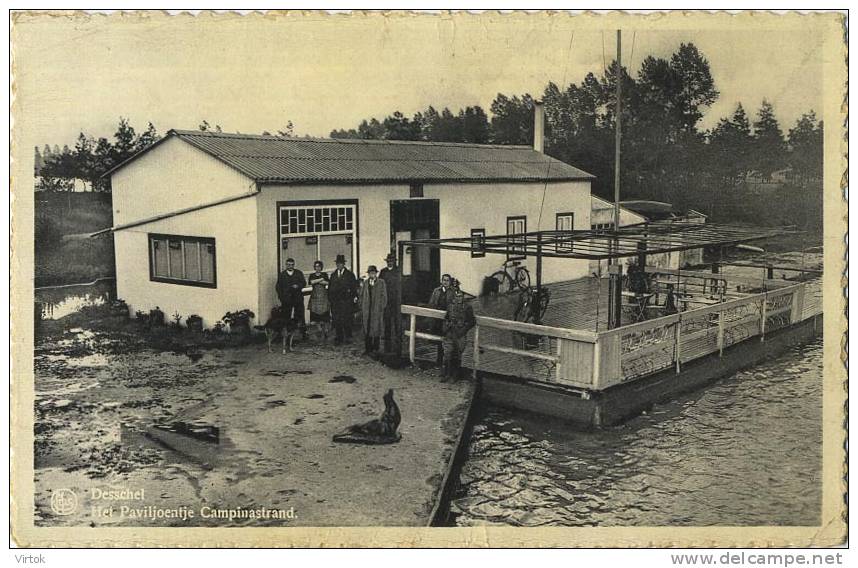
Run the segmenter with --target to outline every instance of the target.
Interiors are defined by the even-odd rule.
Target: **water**
[[[504,410],[489,409],[474,430],[470,456],[462,471],[463,495],[452,504],[458,526],[493,524],[524,526],[595,526],[818,525],[821,505],[822,383],[822,340],[792,349],[782,356],[665,404],[620,426],[593,432],[573,431],[563,424]]]
[[[35,301],[41,303],[42,315],[42,320],[56,320],[76,312],[84,307],[105,304],[115,293],[115,282],[111,280],[102,280],[94,284],[89,284],[51,288],[45,288],[35,291]]]

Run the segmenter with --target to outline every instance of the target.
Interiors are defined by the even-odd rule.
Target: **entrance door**
[[[398,251],[398,243],[404,240],[439,238],[439,200],[413,199],[411,200],[395,200],[390,202],[391,232],[391,246],[393,251]],[[411,303],[423,303],[427,302],[432,289],[437,286],[440,278],[440,251],[434,248],[422,247],[406,247],[402,259],[398,259],[403,272],[403,301]]]

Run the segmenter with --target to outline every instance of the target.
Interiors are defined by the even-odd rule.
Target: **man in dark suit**
[[[304,340],[307,336],[307,330],[305,320],[305,310],[303,294],[303,289],[306,285],[306,281],[302,271],[295,269],[294,259],[290,258],[286,260],[286,269],[279,274],[276,286],[276,291],[282,307],[284,315],[288,321],[293,322],[300,327]]]
[[[400,269],[396,265],[396,256],[391,252],[386,258],[387,266],[380,271],[379,278],[385,282],[387,295],[387,304],[384,315],[384,332],[385,352],[394,354],[398,356],[401,354],[401,341],[403,332],[401,308],[402,300],[402,278]]]
[[[335,344],[340,344],[344,341],[348,343],[352,342],[352,328],[353,316],[357,299],[357,281],[354,274],[345,267],[345,255],[336,255],[336,268],[330,275],[328,293],[331,310],[332,323],[335,334]]]

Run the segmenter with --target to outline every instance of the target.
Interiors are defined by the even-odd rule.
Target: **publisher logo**
[[[76,494],[72,491],[68,489],[59,489],[52,492],[51,499],[51,509],[58,515],[64,516],[72,514],[77,510],[78,502]]]

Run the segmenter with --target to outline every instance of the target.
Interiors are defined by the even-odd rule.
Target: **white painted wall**
[[[358,200],[358,245],[356,266],[348,266],[359,277],[364,273],[368,265],[374,264],[380,268],[385,265],[384,259],[390,248],[390,201],[409,198],[409,185],[264,185],[256,199],[258,204],[257,214],[258,232],[257,246],[259,273],[258,303],[261,313],[266,314],[278,303],[275,288],[279,269],[278,262],[279,233],[277,223],[277,202],[295,202],[314,200]],[[325,270],[329,272],[335,267],[326,265]]]
[[[190,314],[201,315],[205,327],[210,327],[228,311],[250,308],[259,316],[257,285],[257,214],[255,196],[123,230],[114,233],[118,296],[128,303],[132,311],[147,311],[157,306],[169,317],[176,312],[186,318]],[[112,182],[115,226],[181,209],[247,193],[256,187],[252,181],[208,155],[177,139],[169,139],[112,175]],[[216,267],[217,289],[150,281],[148,233],[157,233],[214,238],[216,246]]]
[[[263,186],[258,197],[258,254],[260,286],[258,303],[261,313],[267,313],[277,302],[274,288],[278,274],[277,253],[278,242],[277,201],[358,199],[358,265],[354,271],[361,276],[369,264],[384,265],[384,259],[390,248],[390,200],[409,199],[409,185],[386,185],[293,185]],[[440,237],[468,237],[472,228],[485,228],[488,234],[506,234],[506,216],[528,215],[528,231],[536,230],[544,184],[424,184],[424,198],[440,200]],[[549,183],[546,193],[542,229],[554,229],[556,212],[575,212],[575,227],[589,227],[589,182]],[[462,281],[465,290],[475,294],[480,292],[483,277],[491,274],[499,268],[505,257],[500,255],[488,255],[484,258],[472,259],[468,252],[441,251],[441,273],[450,272]],[[546,259],[544,265],[545,283],[580,277],[588,274],[586,261]],[[534,259],[529,259],[525,264],[534,270]]]
[[[232,168],[174,136],[166,140],[116,172],[111,177],[114,220],[114,225],[120,225],[165,213],[255,191],[255,183]]]
[[[157,306],[169,317],[176,311],[185,318],[191,314],[201,315],[205,327],[210,327],[227,312],[247,308],[257,313],[256,325],[260,316],[257,291],[258,274],[256,264],[257,250],[255,197],[248,198],[114,233],[118,297],[125,300],[133,312],[139,310],[147,312]],[[149,233],[215,238],[217,289],[150,281],[148,242]]]
[[[574,229],[590,228],[590,182],[584,181],[543,183],[493,184],[461,184],[427,185],[423,188],[425,197],[440,199],[440,211],[441,217],[440,238],[469,237],[471,228],[484,228],[487,235],[506,235],[507,216],[523,215],[527,217],[527,231],[554,230],[557,212],[574,212]],[[464,290],[475,295],[481,293],[483,278],[498,270],[506,259],[504,255],[488,254],[483,258],[472,258],[468,252],[441,250],[441,271],[450,273],[461,281]],[[578,278],[587,275],[587,260],[545,258],[543,262],[543,282],[548,283]],[[531,271],[532,284],[535,284],[535,258],[529,258],[521,262]],[[541,208],[542,214],[541,225],[539,221]]]
[[[595,196],[591,196],[592,205],[591,220],[591,225],[607,223],[613,223],[614,219],[614,208],[612,203]],[[628,209],[620,207],[620,227],[640,223],[647,221],[645,217]]]

